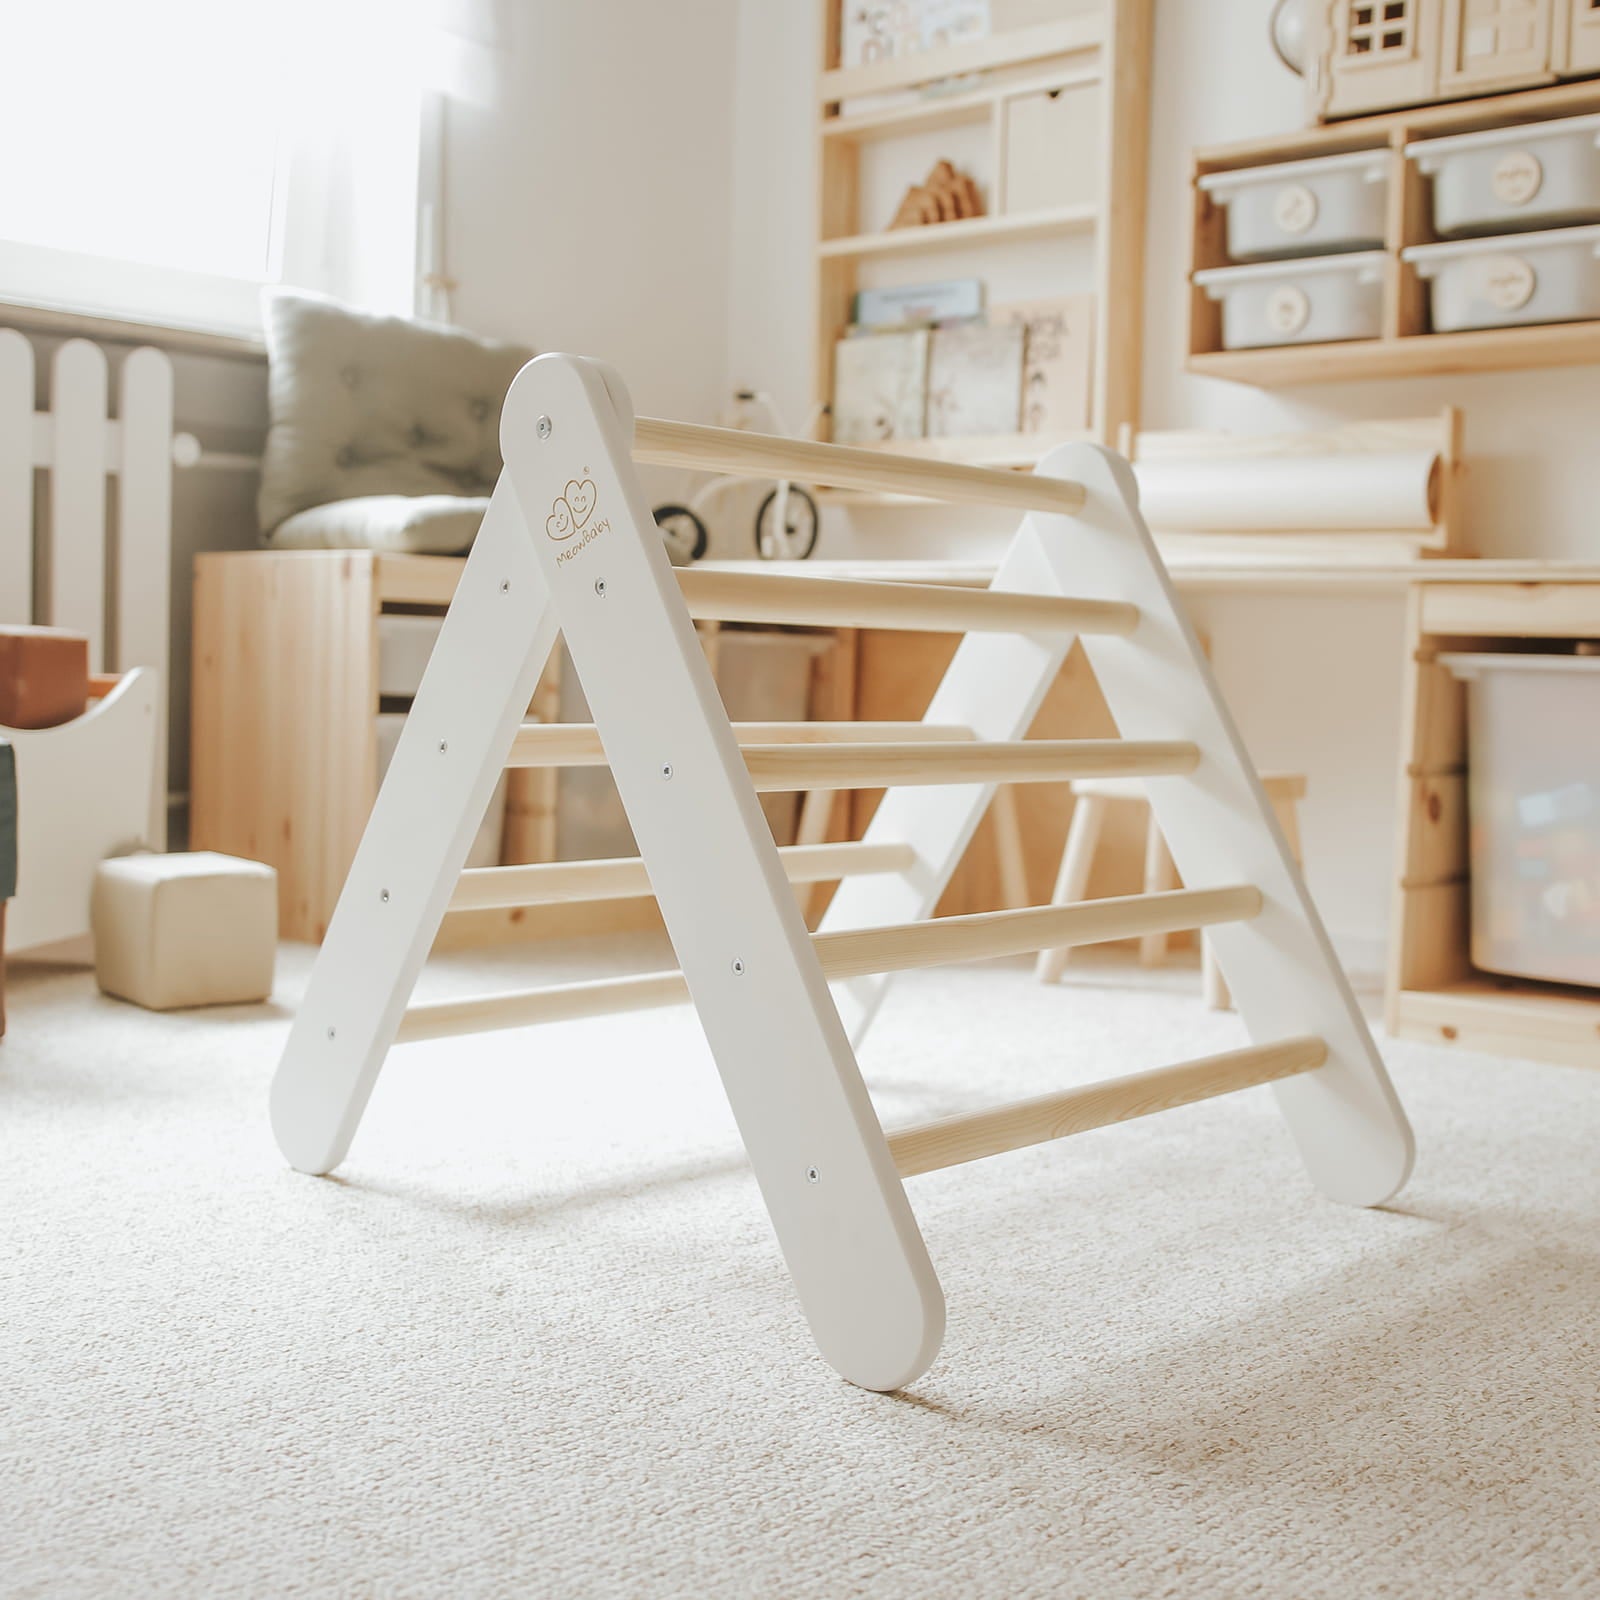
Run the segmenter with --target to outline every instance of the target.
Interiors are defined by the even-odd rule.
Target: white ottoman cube
[[[272,991],[277,937],[277,874],[271,866],[212,852],[134,855],[106,860],[97,869],[90,903],[98,983],[104,992],[154,1010],[266,1000]]]

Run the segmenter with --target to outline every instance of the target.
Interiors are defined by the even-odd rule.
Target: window
[[[8,9],[3,27],[8,70],[0,123],[0,298],[231,331],[256,329],[259,286],[276,281],[323,290],[382,309],[409,312],[414,306],[421,41],[416,9],[404,0],[56,0]]]

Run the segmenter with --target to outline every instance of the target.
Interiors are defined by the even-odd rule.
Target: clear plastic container
[[[1471,895],[1471,957],[1474,965],[1485,972],[1600,987],[1600,738],[1600,657],[1538,654],[1476,653],[1443,655],[1440,661],[1467,684]]]
[[[1431,181],[1434,229],[1443,238],[1600,222],[1600,114],[1455,135],[1408,144],[1406,154]]]
[[[1232,261],[1247,262],[1374,249],[1384,244],[1388,152],[1382,149],[1201,175],[1198,186],[1226,209],[1227,252]]]
[[[1227,349],[1329,342],[1378,337],[1382,322],[1382,290],[1386,258],[1379,252],[1201,270],[1193,278],[1211,299],[1222,303],[1222,344]]]

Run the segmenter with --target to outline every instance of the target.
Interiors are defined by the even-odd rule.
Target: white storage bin
[[[1600,244],[1600,226],[1487,239],[1474,239],[1407,248],[1402,254],[1429,281],[1433,332],[1490,327],[1559,322],[1600,317],[1600,264],[1595,257]]]
[[[1227,248],[1230,259],[1242,262],[1375,249],[1384,243],[1388,152],[1379,150],[1201,175],[1199,187],[1226,209]]]
[[[1600,221],[1600,114],[1420,141],[1406,146],[1406,154],[1432,181],[1433,228],[1443,239]]]
[[[379,695],[387,697],[414,697],[444,621],[442,616],[395,613],[384,613],[379,616],[377,625],[379,658],[378,673]]]
[[[1600,987],[1600,743],[1592,735],[1600,720],[1600,657],[1486,653],[1441,656],[1441,661],[1467,683],[1468,715],[1472,962],[1483,971]]]
[[[507,777],[503,773],[492,795],[483,820],[469,849],[465,864],[468,868],[499,865],[507,795]],[[380,788],[393,757],[406,717],[404,712],[378,713],[376,720],[377,758],[377,778]]]
[[[1386,257],[1380,252],[1196,271],[1194,279],[1213,300],[1222,302],[1223,347],[1229,349],[1328,342],[1375,337],[1381,332],[1382,294]]]

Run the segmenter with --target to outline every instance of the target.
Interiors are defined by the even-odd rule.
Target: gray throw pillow
[[[356,497],[306,509],[283,520],[270,539],[274,549],[366,549],[417,554],[457,555],[469,550],[490,500],[486,497],[385,495]]]
[[[378,537],[377,548],[431,550],[437,538],[453,551],[467,547],[501,466],[497,428],[508,384],[533,352],[521,347],[485,341],[456,329],[352,310],[325,298],[296,291],[273,290],[264,295],[263,316],[269,360],[269,426],[257,506],[263,533],[271,541],[286,521],[315,507],[375,497],[465,497],[473,503],[455,508],[472,519],[463,544],[451,543],[460,530],[425,533],[390,510],[374,520],[341,513],[315,537],[285,537],[283,544],[327,546],[329,528],[358,548]]]

